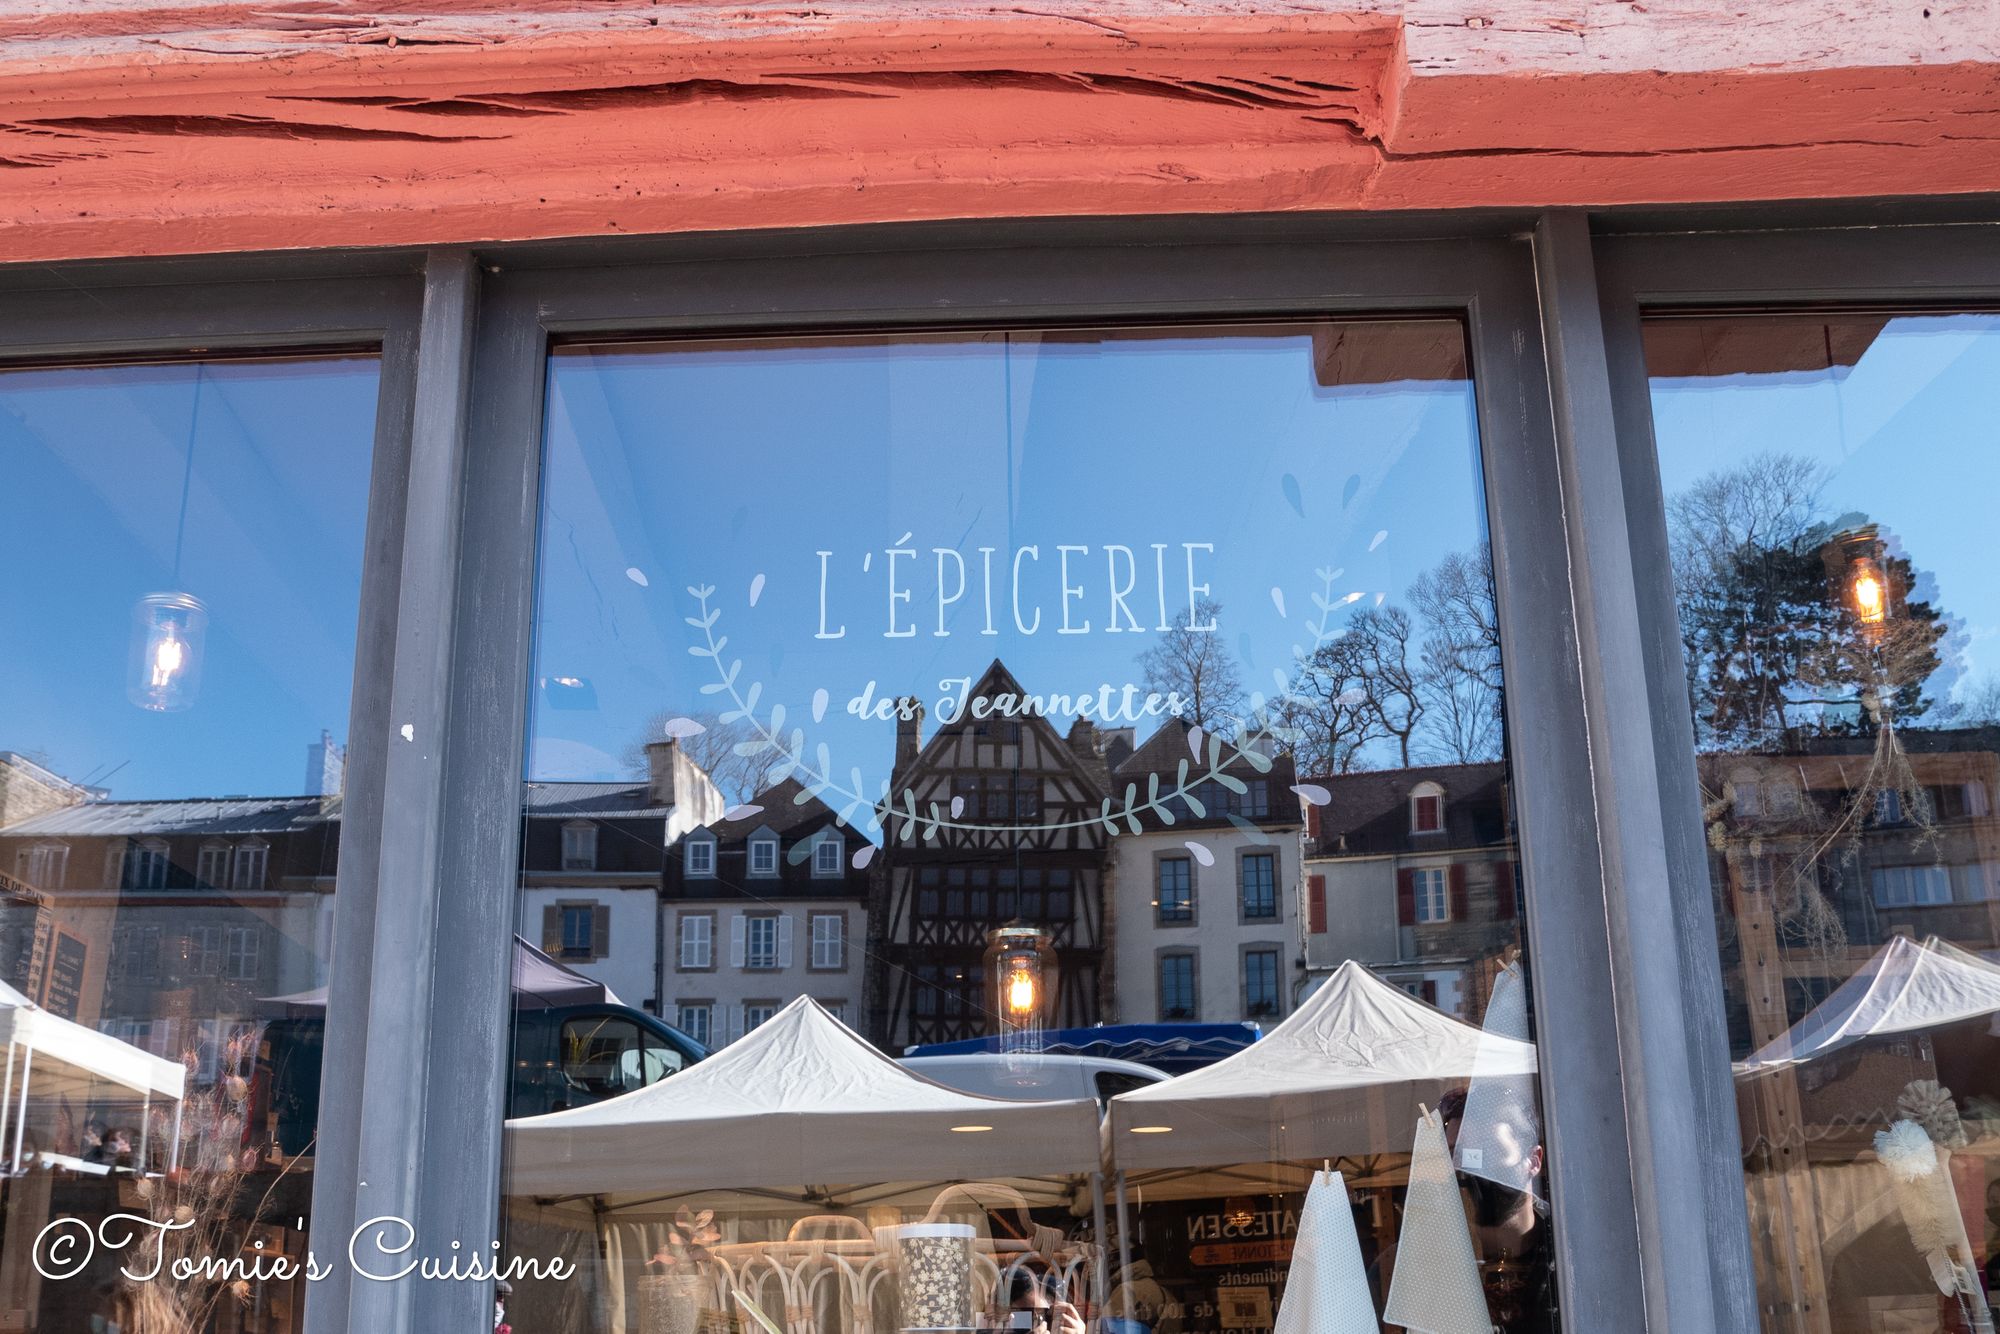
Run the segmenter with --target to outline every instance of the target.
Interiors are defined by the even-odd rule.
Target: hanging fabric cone
[[[1428,1112],[1419,1117],[1392,1280],[1384,1314],[1385,1323],[1423,1334],[1491,1334],[1492,1327],[1456,1178],[1437,1112]]]
[[[1521,1043],[1529,1042],[1526,989],[1518,965],[1510,963],[1499,972],[1489,1001],[1456,1144],[1457,1168],[1524,1193],[1533,1189],[1531,1154],[1541,1140],[1533,1075],[1520,1073],[1520,1062],[1513,1058]]]
[[[1380,1334],[1347,1191],[1341,1173],[1315,1173],[1299,1220],[1297,1242],[1272,1334]]]

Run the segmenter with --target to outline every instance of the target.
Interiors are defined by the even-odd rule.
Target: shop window
[[[2000,609],[1991,596],[1989,518],[1981,498],[2000,490],[2000,456],[1978,445],[1982,424],[2000,411],[2000,316],[1874,312],[1653,318],[1645,327],[1653,419],[1679,623],[1658,629],[1685,657],[1672,702],[1688,707],[1702,804],[1682,814],[1700,826],[1709,855],[1730,1066],[1713,1072],[1733,1085],[1759,1306],[1784,1331],[1963,1321],[1940,1289],[1981,1290],[1977,1204],[1923,1216],[1897,1180],[1941,1180],[2000,1093],[1988,1035],[1945,996],[2000,983],[2000,933],[1979,897],[1987,868],[1976,829],[2000,755],[1995,739]],[[1961,1211],[1974,1222],[1970,1254],[1930,1245],[1937,1225],[1956,1234]]]
[[[777,1075],[740,1080],[744,1122],[803,1078],[828,1102],[896,1079],[880,1053],[975,1045],[1012,1102],[977,1101],[943,1126],[902,1127],[887,1113],[860,1133],[910,1157],[911,1174],[828,1175],[854,1137],[809,1135],[803,1158],[716,1153],[691,1132],[668,1154],[567,1138],[533,1186],[515,1151],[509,1195],[586,1201],[621,1236],[666,1198],[714,1208],[730,1248],[825,1236],[879,1268],[891,1226],[1002,1209],[983,1194],[917,1197],[896,1183],[957,1179],[1025,1190],[1028,1217],[1007,1222],[1007,1257],[1118,1305],[1119,1276],[1089,1255],[1029,1255],[1037,1237],[1078,1228],[1045,1183],[1105,1164],[1187,1187],[1186,1198],[1145,1197],[1138,1210],[1178,1235],[1239,1214],[1356,1220],[1360,1254],[1403,1256],[1391,1281],[1420,1282],[1463,1208],[1408,1220],[1412,1145],[1432,1143],[1417,1172],[1457,1179],[1444,1122],[1388,1119],[1344,1085],[1314,1090],[1315,1116],[1246,1120],[1219,1150],[1199,1108],[1134,1126],[1114,1099],[1104,1121],[1015,1139],[984,1130],[1002,1115],[1067,1095],[1043,1040],[1105,1023],[1285,1022],[1298,980],[1319,979],[1324,1062],[1434,1039],[1436,1016],[1353,959],[1454,979],[1453,1016],[1517,1041],[1527,1012],[1518,923],[1478,886],[1477,929],[1397,934],[1412,822],[1467,838],[1467,861],[1512,860],[1501,688],[1473,388],[1457,322],[1389,320],[735,338],[564,333],[545,359],[531,681],[592,683],[590,693],[534,687],[524,768],[538,804],[577,819],[625,802],[657,822],[628,846],[663,848],[675,963],[721,954],[699,1001],[667,995],[745,1071],[786,1006],[784,1041],[821,1045]],[[1553,1249],[1532,1077],[1515,1075],[1463,1141],[1486,1146],[1495,1198],[1526,1204],[1509,1256],[1548,1275]],[[1222,1270],[1188,1258],[1224,1235],[1148,1257],[1175,1303],[1245,1329],[1269,1327],[1284,1299],[1292,1243],[1305,1221],[1258,1235],[1259,1290],[1215,1286]],[[1258,1180],[1324,1160],[1374,1163],[1339,1203],[1246,1204],[1236,1188],[1205,1198],[1220,1162]],[[668,1267],[628,1246],[599,1278],[628,1320]],[[1340,912],[1310,911],[1296,848],[1303,801],[1320,816],[1315,872],[1340,886]],[[1548,1330],[1550,1281],[1540,1276],[1500,1296]],[[966,1329],[989,1319],[990,1279],[971,1307],[901,1321]],[[1438,799],[1413,811],[1411,790],[1450,772],[1452,811]],[[555,1310],[570,1294],[544,1284],[530,1303],[517,1283],[519,1309]],[[720,924],[690,928],[679,908],[699,894]],[[544,1132],[527,1116],[508,1131],[517,1150]],[[1458,1323],[1506,1326],[1518,1316],[1472,1310]],[[787,1334],[802,1320],[782,1301],[765,1309]],[[1262,1143],[1284,1148],[1285,1165],[1254,1160]]]

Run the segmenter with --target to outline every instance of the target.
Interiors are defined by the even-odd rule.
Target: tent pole
[[[1118,1244],[1121,1282],[1125,1285],[1125,1311],[1118,1313],[1125,1318],[1129,1318],[1132,1298],[1131,1290],[1130,1221],[1127,1200],[1126,1173],[1120,1168],[1115,1177],[1116,1214],[1118,1225]]]
[[[1108,1298],[1108,1261],[1106,1208],[1103,1184],[1103,1174],[1101,1170],[1091,1175],[1092,1212],[1094,1232],[1097,1243],[1097,1254],[1093,1270],[1092,1298],[1098,1320],[1103,1319]]]
[[[24,1048],[23,1054],[19,1114],[14,1129],[14,1142],[12,1154],[12,1171],[17,1176],[21,1171],[21,1160],[28,1102],[29,1080],[32,1064],[33,1047]]]
[[[150,1088],[142,1096],[142,1110],[141,1133],[135,1163],[138,1177],[143,1179],[147,1173],[150,1121]]]
[[[4,1089],[0,1089],[0,1146],[5,1144],[11,1102],[15,1043],[10,1036],[7,1048]]]
[[[172,1139],[170,1143],[168,1169],[169,1173],[176,1171],[178,1166],[178,1155],[181,1139],[182,1114],[184,1095],[182,1100],[176,1100],[173,1120]]]

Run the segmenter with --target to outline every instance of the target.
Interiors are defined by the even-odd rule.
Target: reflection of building
[[[523,804],[521,904],[525,932],[553,957],[608,986],[626,1003],[655,1011],[659,1003],[659,890],[667,843],[721,814],[724,802],[707,775],[670,740],[647,746],[649,776],[645,783],[535,782],[526,785]]]
[[[6,923],[8,957],[17,960],[28,947],[40,963],[25,976],[25,991],[55,1011],[171,1059],[190,1049],[207,1053],[257,1011],[258,998],[321,986],[330,944],[338,817],[338,797],[231,798],[155,801],[85,801],[43,812],[0,829],[0,857],[46,901],[30,928],[32,947],[20,937],[24,922]]]
[[[1112,838],[1111,912],[1115,959],[1110,1020],[1132,1022],[1163,1020],[1276,1020],[1290,1011],[1300,944],[1300,812],[1290,755],[1278,755],[1263,769],[1241,757],[1223,771],[1244,786],[1239,793],[1211,779],[1195,789],[1204,814],[1197,817],[1184,799],[1171,799],[1172,825],[1151,814],[1142,818],[1142,831]],[[1113,764],[1113,790],[1133,784],[1144,793],[1155,775],[1162,791],[1173,791],[1182,761],[1203,769],[1188,747],[1190,724],[1171,718],[1136,751]],[[1232,816],[1254,825],[1254,833],[1233,823]]]
[[[2000,944],[2000,823],[1993,806],[2000,797],[2000,728],[1930,731],[1900,728],[1895,735],[1909,764],[1909,782],[1885,785],[1868,777],[1877,748],[1874,737],[1814,738],[1789,753],[1703,756],[1700,762],[1724,941],[1723,963],[1732,1051],[1739,1056],[1767,1042],[1811,1009],[1893,935],[1938,936],[1967,948],[1984,951]]]
[[[1306,955],[1309,979],[1317,981],[1347,958],[1355,959],[1449,1013],[1474,1020],[1483,1013],[1491,978],[1506,951],[1517,943],[1518,882],[1504,765],[1496,762],[1369,771],[1306,780],[1328,790],[1330,801],[1306,811]]]
[[[920,711],[898,721],[889,801],[915,819],[891,815],[885,832],[884,873],[877,882],[870,914],[870,954],[867,986],[868,1034],[896,1051],[906,1044],[981,1037],[994,1029],[983,998],[982,962],[989,929],[1014,921],[1046,929],[1056,952],[1057,976],[1044,1004],[1046,1021],[1064,1027],[1098,1022],[1104,949],[1102,884],[1108,836],[1099,816],[1110,783],[1092,723],[1079,720],[1065,738],[1041,715],[1000,716],[1024,691],[997,660],[967,693],[964,709],[925,742]]]
[[[683,835],[669,850],[661,886],[664,950],[659,984],[663,1017],[705,1044],[722,1046],[754,1028],[798,995],[810,995],[843,1021],[858,1025],[869,875],[853,863],[869,842],[817,798],[805,795],[797,780],[787,778],[735,811]]]

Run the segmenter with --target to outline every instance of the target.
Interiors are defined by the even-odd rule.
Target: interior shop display
[[[1492,1327],[1457,1180],[1445,1140],[1441,1115],[1427,1110],[1418,1117],[1407,1191],[1384,1318],[1387,1323],[1425,1334],[1490,1334]]]
[[[972,1262],[974,1228],[968,1224],[926,1223],[902,1226],[896,1230],[898,1287],[903,1330],[970,1330],[973,1325]]]
[[[1314,1175],[1299,1222],[1297,1239],[1272,1334],[1376,1334],[1379,1328],[1344,1178],[1340,1172],[1322,1171]]]

